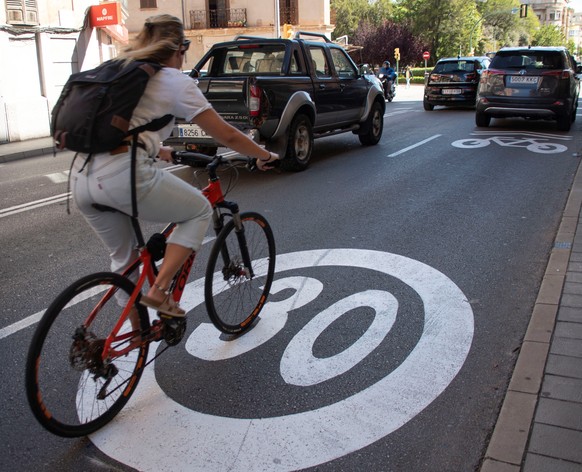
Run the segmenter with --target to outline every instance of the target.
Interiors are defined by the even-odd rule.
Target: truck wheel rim
[[[297,128],[295,139],[295,151],[298,159],[302,159],[306,158],[308,154],[309,150],[309,134],[306,126],[302,126]]]

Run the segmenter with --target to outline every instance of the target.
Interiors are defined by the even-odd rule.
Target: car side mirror
[[[199,78],[200,76],[200,72],[196,69],[192,69],[191,74],[190,72],[190,77],[195,78]]]

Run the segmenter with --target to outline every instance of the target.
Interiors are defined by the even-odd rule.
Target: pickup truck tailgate
[[[217,78],[205,79],[203,78],[199,80],[199,87],[206,97],[212,104],[215,110],[227,121],[233,123],[249,123],[248,90],[248,78],[230,78]]]

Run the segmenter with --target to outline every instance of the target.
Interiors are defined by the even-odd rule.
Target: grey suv
[[[489,127],[491,118],[520,117],[535,119],[556,120],[558,130],[568,131],[576,117],[577,104],[579,92],[579,79],[577,75],[580,71],[573,58],[564,47],[521,47],[519,48],[503,48],[496,53],[488,69],[482,73],[478,91],[476,110],[476,125],[480,127]]]

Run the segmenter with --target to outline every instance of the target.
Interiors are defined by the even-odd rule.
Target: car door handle
[[[319,84],[319,88],[323,90],[324,89],[326,88],[326,85],[324,84]]]

